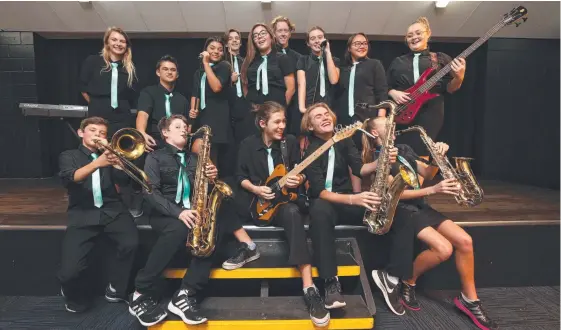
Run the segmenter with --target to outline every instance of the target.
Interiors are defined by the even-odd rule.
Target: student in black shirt
[[[241,220],[250,220],[249,208],[253,198],[260,198],[266,200],[275,197],[269,187],[264,184],[277,165],[286,164],[292,169],[300,160],[300,152],[298,143],[295,137],[291,135],[283,136],[286,126],[285,109],[277,103],[268,101],[264,104],[256,106],[256,124],[260,126],[261,134],[248,137],[242,142],[239,152],[237,171],[238,186],[242,188],[237,195],[238,214]],[[304,296],[313,323],[317,326],[326,326],[329,322],[330,317],[329,313],[325,308],[318,290],[314,285],[312,278],[311,258],[308,250],[302,214],[295,203],[290,202],[280,206],[272,219],[272,223],[284,228],[288,240],[289,248],[288,264],[298,267],[302,276]],[[222,266],[227,269],[234,269],[242,266],[244,261],[251,253],[249,245],[245,244],[238,255],[226,261]],[[287,188],[296,188],[305,181],[304,175],[300,175],[287,178]],[[286,155],[283,156],[281,149],[281,142],[284,138],[286,142]]]
[[[420,75],[427,69],[432,66],[431,54],[428,45],[431,34],[428,19],[421,17],[408,27],[405,40],[410,52],[394,59],[390,65],[387,74],[389,89],[389,96],[398,104],[407,103],[410,99],[409,94],[403,91],[414,85]],[[400,130],[409,126],[418,125],[423,127],[432,139],[436,139],[444,120],[444,93],[453,93],[461,87],[464,77],[466,65],[464,58],[457,58],[453,60],[446,54],[439,52],[436,54],[438,70],[452,61],[452,71],[441,79],[431,91],[441,95],[425,103],[413,121],[410,125],[399,125],[396,129]],[[419,135],[415,131],[398,136],[397,142],[411,146],[416,153],[427,159],[429,154]]]
[[[358,103],[377,104],[387,99],[388,90],[384,68],[380,60],[368,58],[369,42],[365,34],[361,33],[356,33],[348,39],[344,65],[341,69],[339,84],[338,111],[337,116],[341,124],[347,125],[357,120],[363,121],[368,118],[377,115],[354,107]],[[379,116],[385,116],[385,109],[380,109],[377,114]],[[360,142],[358,133],[355,137],[355,143]]]
[[[110,267],[110,282],[106,289],[105,299],[110,302],[126,301],[128,280],[138,242],[138,233],[133,219],[122,203],[115,187],[115,183],[126,183],[130,179],[121,169],[120,162],[116,156],[107,151],[100,154],[94,138],[106,145],[107,123],[102,117],[90,117],[82,120],[78,134],[82,140],[80,145],[77,149],[65,151],[59,155],[60,178],[68,191],[68,224],[62,246],[61,266],[58,276],[65,301],[66,310],[70,312],[83,312],[89,307],[89,300],[82,274],[87,267],[87,257],[94,246],[95,238],[104,233],[116,244],[117,251],[116,258],[117,263]]]
[[[275,101],[283,106],[287,106],[292,100],[295,90],[294,64],[287,55],[277,52],[274,46],[274,38],[273,33],[265,24],[256,24],[252,28],[248,38],[247,55],[241,70],[242,87],[245,95],[248,102],[254,104],[262,104],[267,101]],[[254,122],[254,115],[250,112],[246,120]],[[250,135],[258,133],[258,129],[254,126]]]
[[[144,196],[155,210],[150,219],[150,224],[159,236],[152,249],[144,267],[139,272],[135,281],[136,290],[129,298],[130,311],[136,316],[142,325],[147,327],[157,324],[167,316],[167,312],[158,305],[157,300],[159,293],[157,289],[157,282],[174,255],[179,248],[185,248],[188,231],[200,222],[199,214],[191,208],[190,196],[194,190],[194,180],[197,163],[197,154],[183,150],[187,144],[187,121],[184,116],[175,114],[168,118],[164,116],[158,125],[166,146],[148,154],[145,165],[145,171],[153,187],[153,192]],[[208,281],[212,262],[212,256],[207,258],[192,257],[189,270],[184,277],[180,289],[176,291],[168,305],[168,310],[181,317],[184,322],[192,325],[206,322],[207,318],[201,315],[196,298],[197,290],[201,290]],[[211,164],[205,167],[205,175],[212,179],[217,177],[217,168]],[[177,185],[181,179],[184,185]]]
[[[191,119],[198,118],[198,126],[202,126],[206,125],[210,127],[212,132],[212,138],[211,159],[215,163],[222,174],[226,175],[230,167],[228,163],[228,159],[222,156],[226,154],[233,136],[230,119],[230,112],[228,98],[231,75],[231,68],[228,62],[224,60],[224,45],[222,39],[218,37],[211,37],[206,40],[204,50],[200,55],[202,58],[202,69],[197,70],[194,75],[193,86],[193,90],[191,100],[191,109],[189,115]],[[197,102],[199,106],[196,108]]]
[[[251,134],[255,128],[254,123],[249,115],[251,111],[251,106],[246,100],[244,96],[240,74],[244,59],[240,54],[241,40],[241,33],[235,29],[230,29],[226,34],[224,38],[227,46],[228,54],[226,55],[226,59],[230,64],[232,68],[231,82],[232,83],[229,89],[229,98],[230,112],[233,124],[233,128],[235,143],[237,145],[245,138]]]
[[[349,170],[349,166],[355,176],[360,176],[371,164],[363,165],[358,152],[352,139],[346,139],[337,143],[307,167],[305,172],[309,182],[308,194],[311,200],[310,207],[310,226],[309,231],[313,246],[315,265],[317,265],[320,277],[326,281],[326,306],[333,308],[342,307],[346,305],[341,294],[341,287],[337,277],[337,271],[335,241],[335,225],[339,224],[343,219],[356,224],[362,223],[365,208],[374,210],[380,202],[380,198],[371,192],[353,193]],[[311,133],[310,142],[305,154],[311,154],[333,136],[337,117],[328,106],[322,103],[310,106],[303,117],[301,128],[303,133],[307,132]]]
[[[136,79],[136,72],[132,57],[132,52],[130,40],[124,31],[115,27],[111,27],[106,30],[103,40],[104,46],[100,55],[91,55],[84,61],[80,75],[81,94],[88,103],[88,115],[101,117],[109,121],[108,136],[110,137],[119,129],[126,127],[132,127],[134,118],[130,111],[134,98],[133,84]]]
[[[158,129],[158,124],[162,117],[169,117],[173,114],[177,114],[186,115],[188,105],[186,97],[174,88],[179,76],[177,61],[173,56],[165,55],[157,62],[156,69],[156,74],[159,78],[159,84],[146,87],[140,92],[137,108],[136,129],[142,133],[147,143],[147,152],[150,152],[163,145]]]
[[[412,310],[420,310],[420,305],[415,296],[415,285],[417,278],[425,272],[441,263],[449,258],[455,247],[455,260],[462,286],[462,293],[454,299],[455,305],[463,312],[469,316],[480,329],[491,329],[497,327],[483,309],[476,292],[474,277],[474,260],[472,238],[462,228],[427,204],[425,197],[434,194],[445,194],[454,196],[458,193],[459,187],[456,181],[448,179],[430,187],[404,190],[393,222],[405,222],[412,228],[415,236],[428,245],[429,249],[425,250],[414,259],[411,276],[396,273],[392,274],[387,270],[374,270],[372,274],[375,282],[381,290],[390,309],[396,314],[401,315],[405,313],[404,306]],[[400,163],[411,168],[421,176],[426,177],[432,174],[434,167],[423,162],[410,146],[397,144]],[[376,148],[385,137],[385,130],[386,118],[379,117],[368,121],[367,130],[374,136],[379,137],[373,142],[365,139],[365,149],[371,150]],[[413,246],[408,240],[408,234],[393,238],[398,242],[393,242],[391,255],[398,253],[402,254],[411,260]],[[444,155],[448,149],[448,145],[439,141],[435,146],[439,154]],[[392,175],[397,175],[398,171],[396,166],[392,170]],[[368,158],[372,159],[374,155],[370,153]],[[401,276],[401,281],[397,280]]]
[[[331,107],[333,99],[333,87],[338,83],[340,71],[339,66],[341,61],[336,57],[332,56],[329,43],[325,38],[325,32],[321,27],[317,26],[311,28],[308,32],[306,42],[311,51],[308,56],[302,56],[297,65],[298,97],[300,114],[298,117],[298,127],[300,126],[301,120],[301,114],[305,113],[307,107],[313,104],[321,102],[326,104]],[[321,47],[322,42],[326,42],[325,48]]]
[[[302,55],[289,47],[289,42],[292,34],[295,30],[295,24],[291,22],[289,18],[284,16],[276,16],[271,22],[271,28],[274,33],[277,44],[275,46],[276,50],[288,56],[291,62],[296,80],[296,67]],[[296,97],[293,97],[287,108],[287,121],[288,119],[287,133],[298,136],[300,132],[301,113],[299,112],[298,95],[298,86],[296,83],[295,92]]]

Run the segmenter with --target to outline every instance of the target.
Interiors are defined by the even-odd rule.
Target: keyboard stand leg
[[[68,121],[63,118],[60,119],[66,124],[69,129],[74,135],[79,141],[80,139],[80,138],[77,133],[76,131]]]

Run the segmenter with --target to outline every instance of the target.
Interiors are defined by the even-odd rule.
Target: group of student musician
[[[78,149],[63,152],[60,156],[60,175],[69,194],[68,227],[63,244],[61,269],[58,275],[68,312],[86,311],[90,297],[83,290],[83,271],[95,237],[105,232],[117,247],[105,295],[107,302],[128,302],[130,312],[146,327],[165,320],[168,311],[180,316],[185,323],[193,325],[206,322],[205,312],[199,306],[199,293],[207,285],[214,256],[206,258],[194,257],[180,287],[164,309],[159,305],[160,291],[158,283],[174,254],[185,247],[188,232],[197,224],[200,216],[190,205],[200,140],[187,134],[205,124],[212,129],[211,163],[204,170],[210,179],[230,177],[236,198],[223,202],[218,215],[218,245],[231,233],[240,245],[222,265],[224,269],[233,270],[259,258],[259,249],[242,226],[250,219],[249,206],[253,198],[271,199],[274,195],[264,183],[277,165],[287,164],[292,167],[333,137],[335,125],[362,121],[372,137],[357,134],[336,144],[312,163],[302,174],[287,178],[287,187],[307,192],[309,203],[290,202],[281,206],[271,223],[283,227],[289,246],[288,262],[301,272],[304,299],[314,326],[328,326],[330,319],[329,310],[346,306],[336,271],[335,226],[340,223],[361,224],[365,209],[375,210],[382,199],[373,192],[360,190],[376,170],[380,143],[385,137],[385,109],[373,116],[354,108],[356,103],[376,104],[389,98],[399,104],[409,101],[406,91],[432,63],[427,44],[431,35],[428,21],[421,17],[408,27],[405,40],[410,52],[393,60],[386,73],[380,60],[368,58],[370,44],[365,34],[356,32],[349,39],[343,61],[333,56],[324,30],[317,26],[308,30],[306,42],[311,54],[301,55],[289,48],[290,37],[295,27],[287,17],[278,16],[269,25],[258,23],[250,29],[245,59],[239,53],[242,40],[239,31],[231,29],[221,38],[208,38],[200,56],[201,68],[193,75],[193,93],[189,99],[174,88],[180,72],[177,61],[167,54],[156,63],[157,85],[145,87],[140,93],[135,124],[130,114],[132,87],[136,78],[130,41],[125,32],[115,27],[106,30],[102,52],[86,58],[80,77],[83,94],[88,103],[90,117],[82,121],[78,133],[82,140]],[[455,195],[458,191],[457,182],[445,180],[433,185],[404,191],[392,225],[389,263],[384,270],[373,270],[372,276],[392,312],[398,315],[421,308],[414,291],[416,281],[423,273],[448,259],[455,249],[455,260],[463,289],[454,302],[481,330],[497,327],[482,307],[475,288],[472,238],[451,220],[429,206],[425,197],[434,194]],[[139,236],[132,215],[119,197],[131,185],[118,158],[95,143],[96,138],[104,145],[115,131],[124,127],[135,127],[144,135],[147,146],[144,168],[154,190],[143,197],[151,209],[150,224],[157,237],[145,264],[136,276],[132,293],[127,288]],[[428,153],[418,136],[406,133],[390,153],[391,163],[408,162],[426,182],[434,177],[438,169],[422,161]],[[427,103],[411,125],[422,125],[434,140],[443,124],[444,98],[440,96]],[[434,88],[439,94],[452,93],[461,87],[465,71],[465,60],[437,52],[438,66],[452,62],[452,71]],[[309,235],[312,241],[313,255],[308,252],[303,217],[308,212],[310,218]],[[318,291],[312,278],[312,265],[317,267],[325,292]],[[422,240],[429,248],[414,256],[414,239]],[[237,166],[228,163],[231,148],[237,153]],[[449,147],[440,141],[436,147],[444,155]]]

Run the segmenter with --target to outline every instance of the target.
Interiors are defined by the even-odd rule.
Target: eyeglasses
[[[356,41],[351,44],[353,47],[358,48],[362,46],[362,47],[366,47],[368,46],[368,42],[362,42]]]
[[[266,36],[267,34],[268,36],[268,32],[264,30],[259,33],[254,33],[252,36],[253,40],[257,40],[258,39]]]
[[[408,34],[407,33],[406,38],[411,39],[409,38],[414,38],[416,36],[420,36],[427,31],[423,30],[417,30],[419,31],[415,31],[414,34]]]

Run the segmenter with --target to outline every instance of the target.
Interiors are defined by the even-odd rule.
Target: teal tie
[[[351,70],[349,79],[348,106],[349,116],[352,117],[354,116],[354,110],[355,106],[354,101],[354,91],[355,75],[356,67],[358,63],[359,62],[354,62]]]
[[[272,152],[272,148],[267,148],[268,158],[268,167],[269,175],[271,175],[274,170],[274,163],[271,152]]]
[[[318,58],[320,62],[320,96],[323,97],[325,96],[325,71],[323,59],[320,55]]]
[[[286,49],[283,48],[282,51],[283,54],[286,54]]]
[[[118,63],[111,63],[112,68],[111,85],[111,107],[115,109],[118,107]]]
[[[171,115],[171,113],[170,98],[174,95],[171,93],[169,94],[165,94],[165,98],[166,98],[165,102],[165,106],[166,116],[168,119]]]
[[[267,55],[263,56],[262,55],[263,61],[258,68],[257,75],[257,80],[256,89],[259,90],[261,89],[261,77],[262,79],[262,83],[263,87],[262,94],[264,95],[268,95],[268,85],[267,66]]]
[[[326,190],[331,192],[332,190],[332,183],[334,170],[335,156],[335,150],[333,146],[329,149],[328,158],[328,162],[327,175],[325,183],[325,188]]]
[[[236,83],[237,96],[240,97],[242,97],[241,80],[239,76],[238,79]],[[239,73],[239,68],[237,56],[234,56],[234,71],[237,73]]]
[[[201,98],[200,96],[201,101],[200,102],[200,106],[201,110],[204,110],[206,107],[206,72],[202,74],[200,85],[200,92]],[[214,67],[214,63],[210,63],[211,68],[213,65]]]
[[[188,209],[190,208],[190,203],[189,199],[190,193],[190,185],[187,174],[185,168],[186,167],[185,154],[182,152],[178,152],[177,154],[180,158],[181,165],[179,170],[177,187],[176,200],[175,198],[176,203],[182,202],[183,206]]]
[[[94,200],[94,204],[97,208],[101,208],[103,204],[100,179],[100,169],[97,169],[92,175],[92,189]],[[98,154],[92,153],[91,156],[94,160],[98,158]]]
[[[419,78],[419,59],[420,53],[415,53],[417,54],[414,54],[413,64],[413,68],[414,82],[418,82],[417,81]]]

